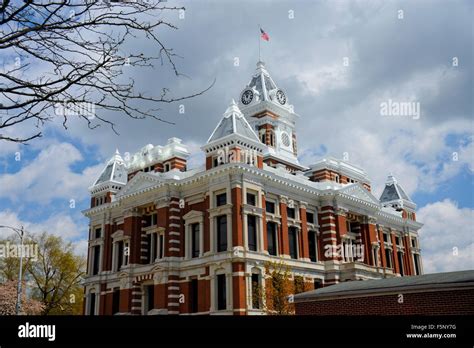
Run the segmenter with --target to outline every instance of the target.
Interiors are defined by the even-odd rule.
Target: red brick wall
[[[474,314],[474,289],[467,289],[463,290],[451,290],[415,293],[407,293],[403,294],[403,303],[399,303],[399,294],[364,297],[349,298],[295,303],[297,315],[459,315]]]

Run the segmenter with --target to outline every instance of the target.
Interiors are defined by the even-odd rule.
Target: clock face
[[[242,95],[241,100],[244,105],[247,105],[252,101],[253,97],[253,91],[251,90],[246,90]]]
[[[280,104],[284,105],[286,102],[286,97],[283,91],[282,90],[278,90],[276,94],[277,99]]]
[[[289,147],[290,143],[290,139],[288,134],[285,132],[284,131],[281,135],[281,139],[282,143],[285,147]]]

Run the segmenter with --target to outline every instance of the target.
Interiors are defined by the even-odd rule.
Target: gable
[[[151,188],[155,186],[161,182],[160,178],[153,175],[147,174],[148,173],[139,172],[127,183],[117,195],[117,197],[121,197],[127,195],[144,190]]]
[[[370,204],[381,205],[380,204],[379,200],[359,183],[355,183],[350,185],[349,185],[340,189],[339,192],[367,202],[372,203]]]

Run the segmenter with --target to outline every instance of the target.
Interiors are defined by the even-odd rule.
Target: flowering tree
[[[17,281],[7,281],[0,285],[0,315],[16,315],[17,290]],[[23,289],[21,298],[22,300],[21,306],[22,314],[35,315],[41,314],[44,308],[44,306],[41,302],[27,297],[24,282],[22,288]]]

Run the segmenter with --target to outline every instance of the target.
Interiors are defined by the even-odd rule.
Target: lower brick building
[[[436,315],[474,315],[474,271],[459,271],[388,279],[341,283],[330,287],[307,292],[295,295],[295,302],[296,314],[301,315]]]
[[[85,314],[230,314],[239,315],[264,314],[265,299],[257,298],[266,285],[265,265],[269,262],[284,262],[291,269],[291,276],[305,283],[305,288],[321,287],[350,280],[363,280],[423,274],[417,230],[423,225],[416,221],[416,206],[393,176],[389,176],[380,199],[371,194],[371,182],[366,172],[352,163],[328,157],[307,167],[299,163],[297,155],[296,121],[298,117],[283,91],[277,87],[263,63],[259,62],[255,73],[240,95],[239,103],[232,102],[202,149],[206,157],[202,167],[188,168],[189,151],[181,139],[171,138],[165,146],[147,145],[133,155],[115,153],[91,188],[91,207],[83,212],[89,219],[89,246],[87,275],[85,283]]]

